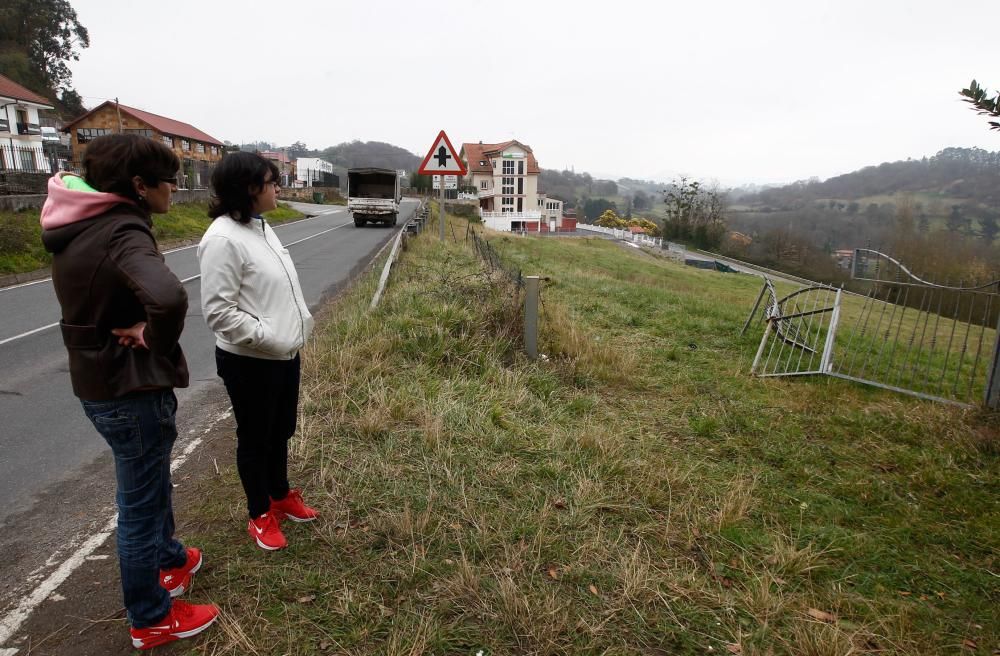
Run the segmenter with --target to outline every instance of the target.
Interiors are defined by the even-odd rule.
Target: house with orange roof
[[[202,188],[207,186],[213,165],[223,157],[225,147],[222,142],[188,123],[110,101],[106,101],[63,126],[62,131],[70,134],[74,168],[79,168],[87,143],[98,136],[116,133],[126,133],[139,134],[160,141],[175,151],[181,161],[178,185],[187,188]]]
[[[468,173],[464,184],[475,187],[479,202],[480,212],[484,225],[497,231],[515,231],[543,232],[570,229],[562,217],[562,202],[555,199],[550,199],[538,191],[539,166],[532,149],[528,146],[515,140],[501,143],[464,143],[459,154],[467,166]]]
[[[50,110],[54,108],[50,101],[6,77],[0,74],[0,171],[15,171],[51,174],[51,165],[44,153],[42,133],[39,118],[39,110]]]

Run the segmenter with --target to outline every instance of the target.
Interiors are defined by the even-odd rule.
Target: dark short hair
[[[253,212],[254,194],[250,191],[255,188],[261,191],[269,172],[273,181],[279,180],[279,170],[275,164],[256,153],[240,151],[226,154],[214,169],[211,177],[212,197],[209,209],[209,216],[214,219],[228,214],[232,219],[245,224],[252,218]]]
[[[139,203],[140,199],[131,180],[138,175],[148,186],[156,187],[165,179],[175,178],[180,167],[180,162],[176,154],[163,144],[150,138],[134,134],[111,134],[98,137],[89,143],[84,151],[82,163],[85,182],[98,191],[119,194]]]

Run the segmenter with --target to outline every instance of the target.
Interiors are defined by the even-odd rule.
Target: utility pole
[[[118,122],[118,132],[119,134],[123,133],[123,127],[120,110],[119,101],[117,97],[115,97],[115,103]]]

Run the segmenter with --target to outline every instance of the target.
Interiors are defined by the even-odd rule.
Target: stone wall
[[[40,208],[44,204],[47,194],[31,194],[29,195],[0,195],[0,211],[17,211],[29,208]],[[208,189],[190,190],[181,189],[172,194],[172,203],[207,202],[210,198],[210,193]]]
[[[346,204],[346,200],[341,194],[339,187],[303,187],[301,188],[281,188],[278,198],[280,200],[287,200],[310,203],[313,202],[313,193],[322,193],[324,197],[324,202],[336,204]]]
[[[39,208],[43,205],[48,194],[31,194],[29,195],[0,195],[0,211],[19,211],[23,209],[34,208]]]

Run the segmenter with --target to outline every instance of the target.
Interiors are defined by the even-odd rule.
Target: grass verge
[[[760,335],[737,336],[757,289],[757,279],[694,270],[600,240],[491,237],[505,258],[527,272],[550,277],[544,286],[541,346],[548,359],[531,363],[520,354],[520,308],[510,287],[486,274],[462,240],[467,223],[456,219],[443,245],[433,224],[403,252],[378,311],[367,311],[378,273],[362,279],[330,312],[305,353],[300,426],[292,445],[291,476],[324,515],[312,525],[286,525],[289,550],[264,554],[247,539],[242,492],[232,463],[221,467],[219,478],[200,482],[202,501],[188,517],[184,538],[205,547],[212,564],[198,579],[193,596],[220,604],[224,621],[189,651],[200,654],[565,654],[569,653],[802,655],[992,653],[1000,639],[998,616],[998,442],[995,418],[831,380],[756,380],[745,376]]]
[[[40,210],[36,208],[15,212],[0,212],[0,275],[29,272],[49,266],[52,259],[41,244],[39,219]],[[159,242],[194,239],[201,236],[210,223],[207,213],[208,204],[203,202],[174,204],[166,215],[154,215],[154,234]],[[303,213],[281,204],[277,209],[265,214],[271,224],[276,224],[303,217]]]

